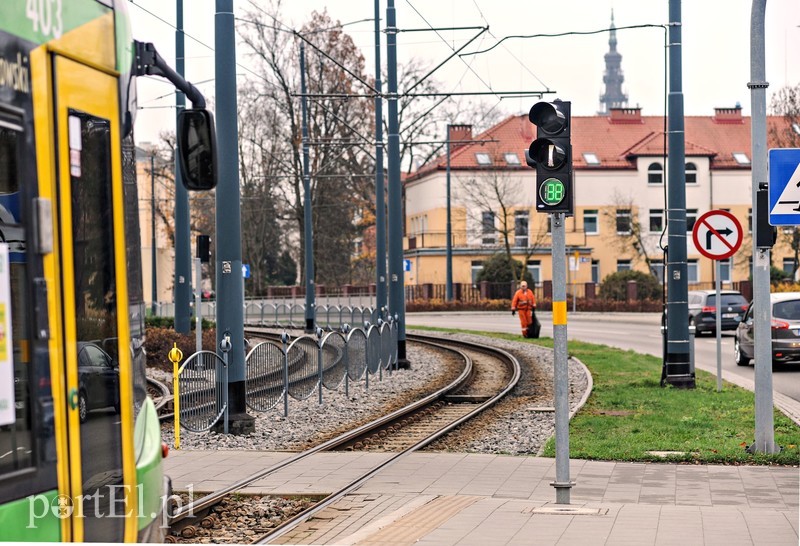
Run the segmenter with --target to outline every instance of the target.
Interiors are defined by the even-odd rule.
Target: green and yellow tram
[[[1,0],[0,5],[0,541],[98,541],[109,542],[159,540],[169,487],[163,473],[159,421],[145,387],[144,318],[132,125],[135,112],[135,73],[164,73],[145,65],[140,53],[147,51],[151,62],[157,55],[133,41],[124,0]],[[182,160],[213,175],[213,123],[204,111],[179,130],[179,139],[190,136],[193,143]],[[196,132],[198,123],[211,125],[205,134]]]

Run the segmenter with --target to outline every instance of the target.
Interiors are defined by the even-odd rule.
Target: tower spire
[[[617,46],[616,27],[614,23],[613,7],[611,13],[611,20],[609,40],[609,50],[604,56],[606,66],[603,78],[605,86],[605,91],[600,97],[600,108],[599,115],[608,115],[611,108],[618,108],[627,105],[628,97],[622,91],[622,85],[624,78],[621,66],[622,55],[617,50]]]

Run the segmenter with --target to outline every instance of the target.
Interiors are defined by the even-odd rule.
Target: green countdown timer
[[[539,193],[542,202],[549,206],[555,206],[562,202],[565,196],[565,189],[564,185],[560,180],[553,178],[547,178],[540,187]]]

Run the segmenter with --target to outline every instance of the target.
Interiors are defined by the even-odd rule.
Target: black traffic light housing
[[[768,184],[761,182],[758,186],[756,194],[756,207],[757,215],[755,230],[756,248],[772,248],[776,242],[777,238],[777,228],[769,224],[769,207]]]
[[[538,102],[529,111],[529,120],[537,126],[537,138],[531,144],[526,154],[527,165],[536,168],[536,208],[538,212],[551,213],[565,213],[572,216],[574,210],[573,197],[571,132],[571,102],[556,99],[552,102]]]
[[[197,257],[200,259],[201,263],[208,263],[210,260],[210,236],[206,235],[198,235],[196,247],[197,251]]]

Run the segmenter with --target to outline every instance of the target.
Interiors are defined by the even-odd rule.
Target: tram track
[[[256,542],[266,543],[286,534],[321,510],[348,494],[380,471],[403,457],[432,443],[465,422],[491,407],[513,390],[521,374],[519,361],[507,351],[468,342],[435,338],[419,335],[409,335],[408,340],[414,343],[424,343],[437,349],[455,354],[464,362],[462,373],[447,386],[402,408],[290,457],[216,492],[194,500],[173,513],[171,520],[171,539],[176,540],[178,535],[188,538],[197,533],[197,527],[209,524],[209,510],[224,499],[259,479],[317,453],[325,451],[364,449],[395,453],[390,458],[341,489],[329,495],[312,506],[277,526],[259,538]]]

